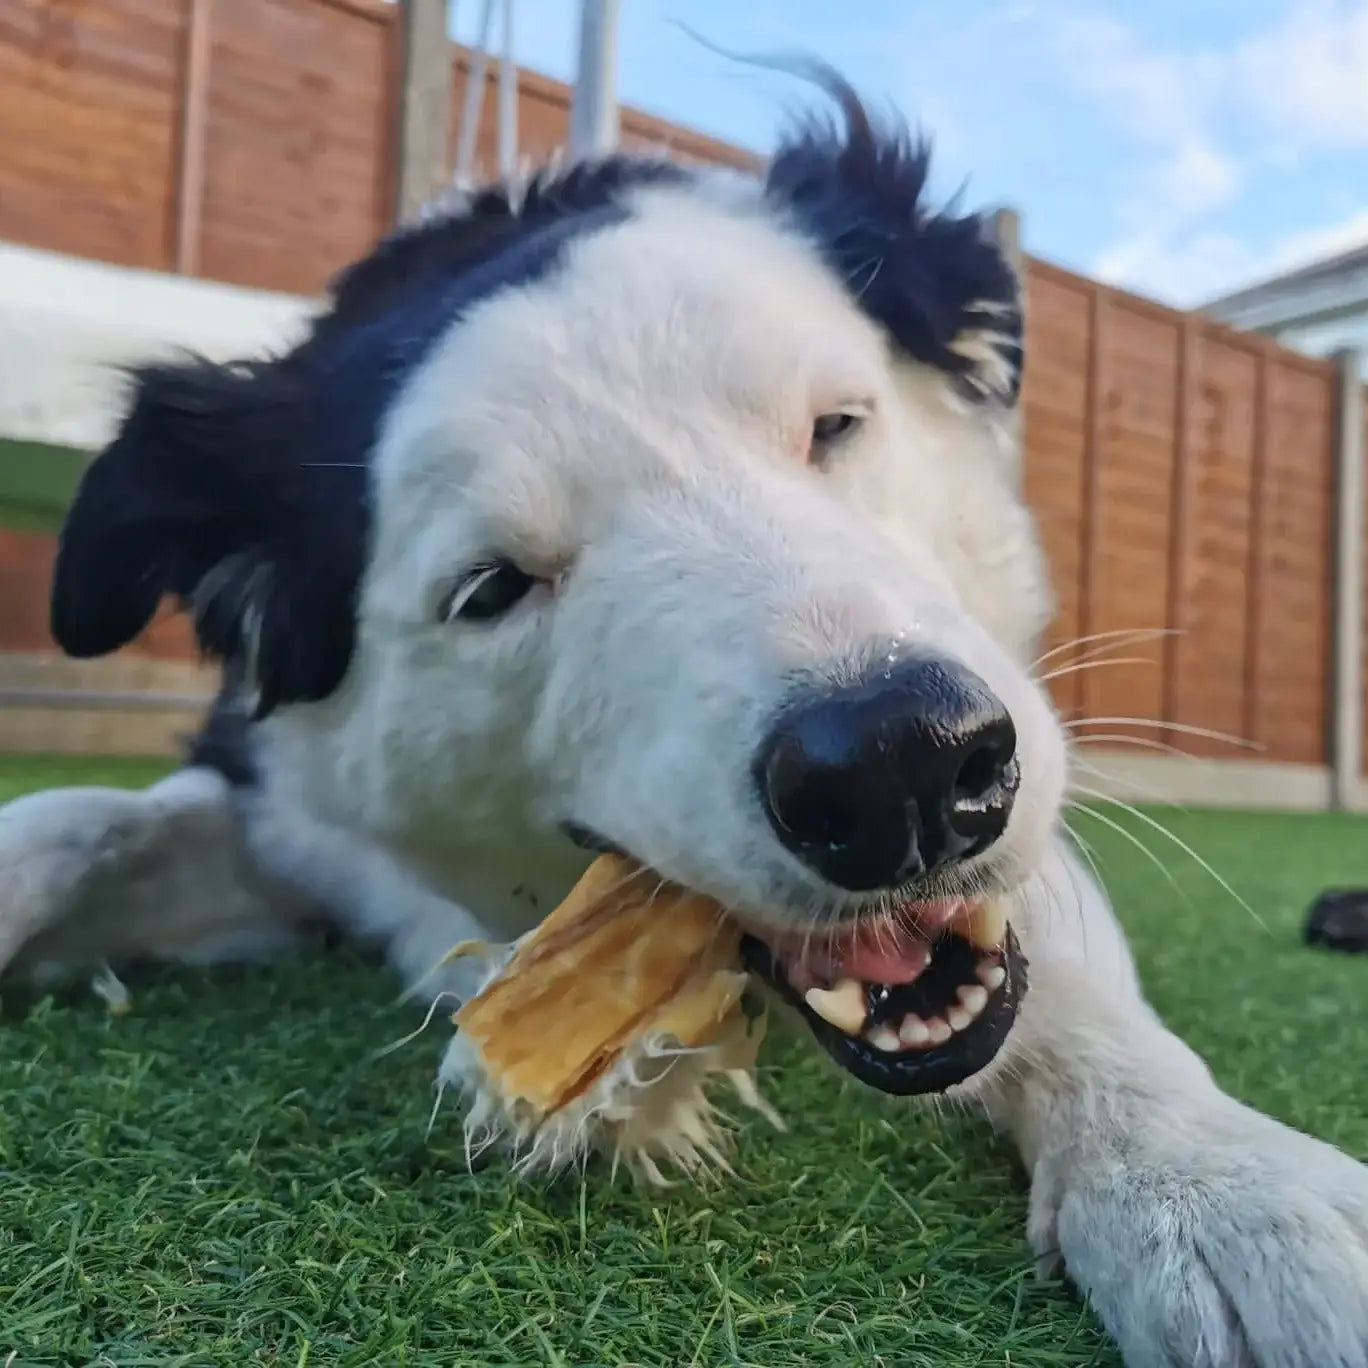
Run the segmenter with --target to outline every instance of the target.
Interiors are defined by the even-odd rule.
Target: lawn
[[[19,442],[0,439],[0,526],[33,531],[57,531],[88,458],[85,454],[66,448],[31,442]]]
[[[767,1088],[792,1123],[787,1136],[757,1128],[744,1138],[744,1181],[724,1191],[644,1195],[598,1171],[549,1186],[512,1184],[497,1165],[470,1175],[450,1112],[425,1137],[439,1029],[381,1061],[372,1053],[411,1025],[393,1002],[393,984],[342,952],[301,965],[220,976],[175,975],[139,991],[133,1016],[112,1020],[93,999],[39,1002],[0,1028],[0,1365],[433,1365],[698,1365],[1073,1368],[1117,1363],[1086,1309],[1061,1285],[1035,1281],[1023,1242],[1024,1188],[1007,1150],[973,1120],[932,1114],[842,1085],[801,1048],[782,1052],[767,1070]],[[1368,839],[1352,818],[1164,814],[1162,819],[1229,878],[1262,918],[1263,928],[1196,866],[1135,820],[1129,824],[1173,870],[1177,891],[1121,835],[1080,816],[1123,908],[1158,1008],[1209,1057],[1223,1082],[1254,1103],[1368,1158],[1368,965],[1304,950],[1297,937],[1306,902],[1326,882],[1368,879]],[[148,767],[0,760],[0,798],[41,782],[140,782]]]

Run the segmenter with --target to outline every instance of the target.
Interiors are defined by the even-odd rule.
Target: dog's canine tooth
[[[832,989],[812,988],[805,994],[804,1001],[814,1013],[847,1035],[858,1036],[864,1025],[867,1014],[865,990],[859,982],[850,978],[843,978]]]
[[[986,897],[976,903],[971,903],[964,920],[964,932],[969,939],[969,943],[980,949],[997,949],[1007,934],[1007,910],[1001,900],[994,897]]]
[[[1005,907],[1001,900],[985,899],[970,904],[957,923],[970,943],[980,950],[992,950],[1000,946],[1006,934],[1008,920]]]

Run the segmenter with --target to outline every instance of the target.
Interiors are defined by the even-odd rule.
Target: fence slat
[[[1163,641],[1163,690],[1162,717],[1165,722],[1176,721],[1180,632],[1184,629],[1186,610],[1183,592],[1183,578],[1191,541],[1189,489],[1192,415],[1200,335],[1196,320],[1190,317],[1183,322],[1179,336],[1174,421],[1175,446],[1171,488],[1168,575],[1168,603],[1164,627],[1174,634]],[[1170,728],[1164,735],[1165,744],[1180,746],[1182,737]]]
[[[1267,533],[1265,522],[1267,506],[1264,496],[1268,478],[1268,436],[1271,423],[1272,387],[1275,379],[1268,351],[1261,351],[1257,357],[1253,411],[1252,457],[1249,497],[1249,525],[1244,668],[1244,722],[1242,734],[1249,742],[1262,744],[1264,740],[1260,733],[1261,693],[1260,646],[1265,598],[1277,590],[1266,574],[1265,544]]]

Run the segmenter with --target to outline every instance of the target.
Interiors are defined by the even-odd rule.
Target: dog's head
[[[1021,964],[992,906],[1032,874],[1055,822],[1065,768],[1059,728],[1028,667],[1050,603],[1032,526],[1019,501],[1002,426],[1018,398],[1022,324],[1015,278],[982,222],[926,205],[926,151],[902,127],[880,127],[836,77],[824,78],[841,117],[800,124],[758,179],[618,158],[542,176],[517,196],[493,189],[390,239],[343,277],[308,339],[283,358],[234,366],[163,366],[144,371],[122,433],[89,471],[65,528],[54,590],[53,631],[69,653],[91,656],[127,643],[169,593],[189,605],[205,650],[234,664],[306,803],[441,870],[469,855],[513,883],[568,842],[614,847],[733,908],[755,930],[751,962],[799,1006],[830,1051],[861,1077],[896,1092],[944,1087],[983,1067],[1012,1023]]]

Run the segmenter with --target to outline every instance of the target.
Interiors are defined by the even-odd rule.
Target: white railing
[[[458,189],[469,189],[477,178],[476,162],[496,16],[499,22],[497,125],[497,163],[500,176],[509,177],[519,169],[518,74],[515,52],[515,0],[481,0],[458,130],[452,180]],[[570,116],[568,151],[575,158],[607,151],[618,141],[618,117],[616,93],[617,35],[620,0],[582,0],[577,66]]]

